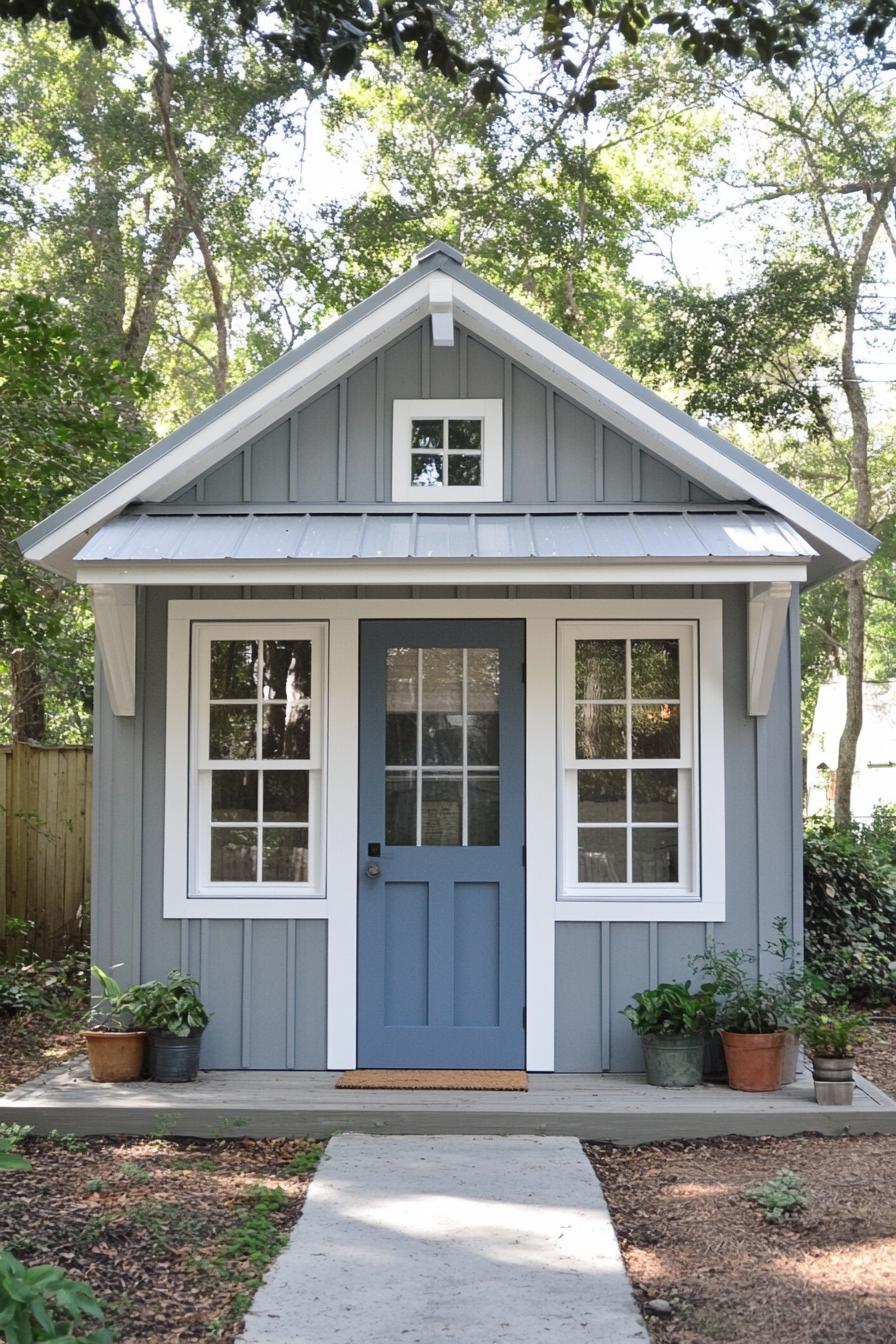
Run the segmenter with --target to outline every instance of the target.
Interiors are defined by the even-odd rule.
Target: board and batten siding
[[[326,920],[162,919],[162,888],[167,601],[180,598],[378,598],[383,589],[365,588],[150,589],[141,591],[138,609],[138,708],[133,720],[112,715],[98,667],[96,705],[93,938],[94,958],[129,981],[163,976],[178,966],[196,975],[213,1016],[204,1047],[205,1066],[228,1069],[320,1069],[326,1067],[327,983],[327,933]],[[556,1071],[629,1071],[641,1068],[639,1043],[619,1012],[637,989],[688,974],[687,960],[713,932],[721,944],[756,949],[773,936],[772,919],[785,913],[801,937],[800,787],[798,609],[795,597],[768,718],[746,716],[746,606],[744,589],[740,586],[514,589],[515,597],[713,597],[724,603],[727,913],[725,924],[647,923],[577,923],[571,917],[556,924]],[[448,587],[433,596],[464,598],[466,590]],[[413,597],[413,590],[388,588],[391,598]]]
[[[502,399],[504,411],[504,500],[509,503],[687,504],[713,502],[716,497],[554,390],[548,384],[479,339],[457,327],[454,347],[433,347],[427,324],[421,324],[245,445],[174,497],[179,504],[373,504],[390,500],[392,446],[392,404],[395,399],[478,397]]]

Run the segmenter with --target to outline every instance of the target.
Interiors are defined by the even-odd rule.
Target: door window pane
[[[678,881],[678,828],[652,827],[635,827],[632,832],[633,881],[640,882],[672,883]]]
[[[388,650],[386,666],[386,764],[391,765],[412,765],[416,763],[417,753],[418,691],[418,650],[414,648],[396,648]]]
[[[385,790],[385,836],[387,845],[415,845],[417,841],[417,770],[391,770],[386,773]]]
[[[495,846],[499,844],[499,776],[497,772],[471,773],[468,779],[468,845],[491,845]]]
[[[421,844],[425,846],[460,846],[462,842],[462,813],[463,775],[459,772],[448,775],[424,772],[422,776],[421,833]]]
[[[423,649],[422,657],[422,765],[450,765],[461,766],[463,762],[463,719],[464,661],[462,649]]]
[[[627,772],[623,770],[583,770],[578,773],[578,818],[580,823],[609,822],[625,822],[627,818]]]
[[[578,833],[578,881],[592,883],[623,883],[628,880],[626,855],[627,843],[627,831],[625,827],[608,828],[580,827]]]

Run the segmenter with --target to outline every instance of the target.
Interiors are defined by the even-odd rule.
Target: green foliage
[[[821,1007],[808,1010],[800,1019],[800,1036],[813,1055],[839,1059],[852,1057],[856,1049],[867,1040],[871,1032],[871,1018],[869,1013],[850,1009],[846,1004],[833,1004],[825,1008]]]
[[[25,949],[17,954],[11,962],[0,963],[0,1018],[18,1013],[44,1012],[61,1021],[67,1020],[79,1014],[86,992],[87,949],[77,949],[58,959],[39,959]],[[28,921],[7,919],[6,932],[8,940],[26,936],[33,926]]]
[[[282,1211],[288,1203],[288,1196],[282,1188],[257,1186],[249,1191],[250,1207],[235,1225],[227,1230],[222,1240],[219,1256],[222,1265],[230,1265],[235,1261],[245,1261],[257,1269],[264,1270],[285,1245],[287,1240],[286,1234],[279,1230],[273,1220],[273,1215]]]
[[[132,1161],[122,1163],[121,1169],[121,1174],[131,1181],[140,1184],[146,1184],[150,1183],[152,1179],[152,1175],[148,1168],[140,1163]]]
[[[309,1141],[303,1148],[298,1150],[291,1158],[287,1164],[285,1170],[287,1175],[294,1176],[305,1174],[315,1171],[319,1165],[324,1151],[323,1144],[317,1142]]]
[[[757,973],[755,954],[736,948],[722,949],[712,943],[705,952],[688,959],[692,969],[698,970],[712,981],[720,1001],[717,1020],[719,1026],[729,1031],[741,1033],[768,1033],[779,1029],[793,1019],[795,1009],[789,971],[785,969],[773,981]],[[780,936],[786,939],[786,923],[779,920],[774,925]]]
[[[814,819],[807,828],[804,841],[804,889],[807,963],[815,973],[852,999],[869,1003],[889,1002],[896,994],[896,844],[892,812],[880,812],[869,827],[854,825],[850,830],[836,829],[826,820]]]
[[[51,1265],[42,1265],[26,1268],[10,1251],[0,1250],[0,1335],[7,1344],[45,1344],[50,1341],[60,1344],[113,1344],[113,1334],[102,1325],[103,1312],[92,1290],[88,1285],[68,1277],[61,1268]],[[92,1322],[97,1324],[97,1328],[89,1329]],[[82,1333],[85,1326],[90,1333]]]
[[[16,1151],[31,1132],[30,1126],[13,1123],[0,1122],[0,1172],[19,1171],[30,1170],[30,1162]]]
[[[127,35],[122,16],[112,0],[0,0],[0,21],[28,24],[38,18],[55,23],[65,23],[69,37],[74,43],[87,39],[98,52],[106,47],[110,36],[127,41]]]
[[[125,1000],[130,991],[126,990],[107,972],[97,965],[91,965],[91,973],[99,982],[102,989],[102,995],[94,999],[86,1015],[85,1024],[89,1029],[111,1031],[126,1031],[134,1029],[135,1025],[129,1003]]]
[[[177,969],[169,973],[166,982],[154,981],[144,982],[125,991],[119,1003],[120,1010],[129,1014],[135,1026],[142,1029],[165,1031],[180,1037],[188,1037],[191,1030],[207,1026],[211,1018],[198,996],[198,981]]]
[[[765,1183],[745,1190],[745,1198],[754,1203],[762,1210],[764,1219],[767,1223],[778,1225],[802,1212],[809,1205],[809,1196],[801,1176],[786,1168]]]
[[[715,985],[705,984],[695,991],[691,991],[691,981],[662,983],[655,988],[634,994],[634,1003],[620,1010],[639,1035],[699,1035],[713,1025],[716,1016]]]

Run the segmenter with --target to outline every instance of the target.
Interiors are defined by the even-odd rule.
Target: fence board
[[[7,915],[29,920],[35,925],[27,945],[42,955],[54,956],[87,940],[89,926],[90,856],[90,818],[92,791],[92,753],[89,747],[46,747],[18,743],[0,748],[0,940]]]

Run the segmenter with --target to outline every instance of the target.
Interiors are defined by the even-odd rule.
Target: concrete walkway
[[[601,1188],[579,1144],[572,1138],[464,1136],[439,1137],[339,1135],[332,1139],[289,1244],[272,1267],[256,1297],[240,1344],[556,1344],[619,1344],[649,1340],[626,1275]]]

